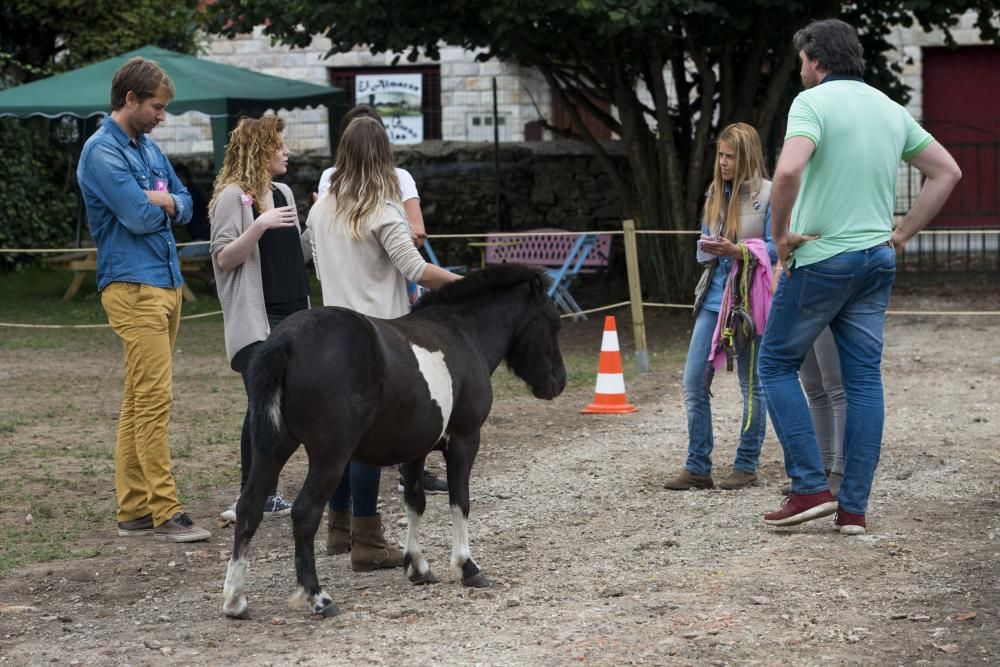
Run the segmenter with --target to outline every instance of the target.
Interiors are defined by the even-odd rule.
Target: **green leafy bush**
[[[59,123],[40,119],[22,120],[3,118],[0,122],[0,163],[3,167],[3,174],[0,178],[0,248],[26,248],[65,247],[74,240],[76,214],[75,177],[72,160],[73,148],[71,143],[66,143]],[[39,255],[0,253],[0,272],[40,260]]]

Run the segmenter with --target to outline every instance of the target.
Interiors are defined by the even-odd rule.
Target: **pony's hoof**
[[[432,571],[428,569],[426,572],[422,573],[415,571],[409,576],[409,580],[416,585],[434,584],[439,583],[439,579],[434,575]]]
[[[331,601],[329,604],[314,613],[325,618],[334,617],[340,615],[342,611],[335,602]]]
[[[480,571],[471,577],[463,578],[462,583],[465,587],[480,588],[492,587],[492,582],[484,575]]]
[[[228,604],[223,604],[223,611],[226,616],[233,619],[242,620],[246,620],[250,619],[249,608],[245,598],[232,605]]]

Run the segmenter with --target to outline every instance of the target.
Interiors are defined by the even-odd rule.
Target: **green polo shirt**
[[[801,187],[792,212],[791,230],[797,233],[820,236],[818,240],[806,242],[794,251],[791,265],[799,267],[818,262],[843,252],[863,250],[891,239],[897,175],[900,159],[909,161],[933,141],[933,137],[918,124],[906,109],[859,79],[837,77],[800,93],[795,99],[789,112],[785,139],[804,135],[816,145],[802,177]]]

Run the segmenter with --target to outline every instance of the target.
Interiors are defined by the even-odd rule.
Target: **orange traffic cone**
[[[627,402],[615,320],[614,316],[606,316],[601,348],[594,401],[580,412],[587,414],[619,414],[635,412],[639,409]]]

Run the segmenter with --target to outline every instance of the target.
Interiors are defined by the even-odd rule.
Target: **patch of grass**
[[[232,446],[237,449],[240,441],[242,420],[238,421],[227,419],[220,419],[218,415],[209,415],[205,413],[190,413],[188,419],[188,423],[182,432],[173,436],[171,440],[171,449],[173,457],[177,459],[189,459],[207,447],[222,446]]]
[[[89,275],[77,296],[70,302],[63,301],[62,297],[72,277],[70,272],[39,265],[28,269],[0,274],[0,303],[4,303],[2,321],[11,323],[49,325],[106,325],[107,319],[97,292],[93,274]],[[0,327],[0,350],[38,349],[42,350],[76,348],[86,349],[96,341],[115,337],[108,327],[80,329],[41,329]],[[213,354],[219,353],[223,341],[221,317],[210,317],[183,323],[178,343],[179,349],[183,344],[197,355],[206,346]],[[183,303],[183,316],[212,312],[220,309],[218,300],[202,292],[194,303]],[[197,333],[197,338],[185,338],[185,328]],[[213,345],[206,345],[205,341],[212,341]]]
[[[0,415],[0,433],[12,433],[16,432],[17,428],[27,422],[26,417],[21,413],[14,411]]]
[[[6,513],[6,526],[0,526],[0,577],[16,568],[35,563],[100,555],[101,547],[89,546],[81,549],[72,547],[76,538],[98,526],[106,525],[109,516],[114,516],[115,504],[113,499],[95,499],[91,497],[82,502],[73,503],[40,496],[30,483],[26,491],[24,483],[13,482],[0,487],[0,503],[8,507],[18,507],[25,497],[34,498],[29,505],[15,512]],[[31,523],[24,523],[28,513],[33,517]],[[70,484],[64,487],[68,492],[75,485]]]
[[[69,509],[68,516],[70,523],[69,529],[75,532],[83,532],[92,529],[96,526],[106,526],[109,516],[115,516],[117,508],[116,503],[112,500],[84,503],[76,507]]]
[[[24,526],[10,526],[3,530],[3,539],[0,548],[0,577],[11,570],[27,564],[69,558],[73,553],[59,533],[53,530],[49,521],[38,521]]]
[[[82,459],[88,460],[91,459],[113,460],[114,456],[114,443],[96,442],[80,442],[73,450],[74,455]]]
[[[95,324],[107,322],[96,287],[95,276],[91,272],[73,301],[66,302],[61,299],[73,275],[70,271],[52,269],[42,264],[22,270],[0,274],[0,302],[4,302],[4,320],[17,322],[56,324]],[[197,301],[184,304],[185,315],[210,312],[219,309],[218,301],[205,293],[199,293]]]
[[[40,474],[27,474],[23,475],[23,479],[28,482],[42,484],[43,486],[50,487],[54,489],[58,487],[60,481],[55,474],[49,464],[45,463],[40,465]]]
[[[54,513],[51,505],[44,500],[34,500],[31,504],[30,509],[32,516],[36,519],[52,519]]]
[[[178,488],[178,494],[184,504],[194,500],[206,500],[212,498],[219,489],[230,488],[239,488],[239,467],[235,464],[231,466],[221,466],[200,470],[174,470],[175,478]]]

